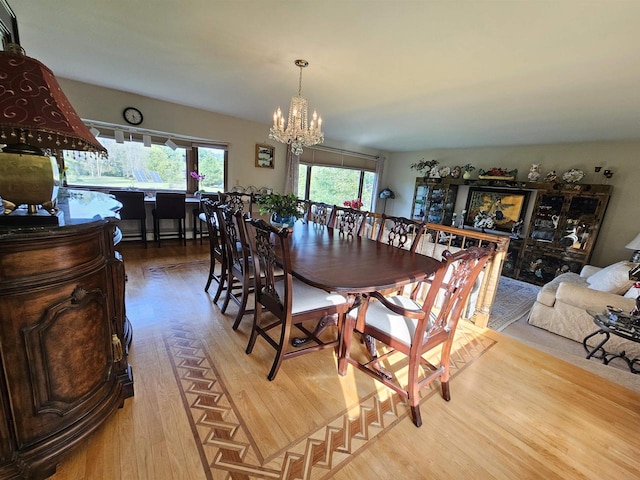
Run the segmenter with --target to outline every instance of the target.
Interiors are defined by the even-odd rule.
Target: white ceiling
[[[401,0],[228,0],[9,0],[18,20],[21,43],[28,55],[42,61],[58,76],[104,86],[265,123],[267,129],[276,105],[288,111],[289,98],[297,92],[299,71],[293,61],[300,57],[310,62],[303,75],[302,93],[323,117],[326,138],[388,151],[408,151],[432,148],[640,139],[640,1],[610,0],[413,1]]]

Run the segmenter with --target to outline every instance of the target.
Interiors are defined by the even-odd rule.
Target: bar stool
[[[140,223],[140,233],[127,233],[126,237],[141,237],[144,243],[145,248],[147,248],[146,214],[145,204],[144,199],[145,195],[143,191],[113,190],[108,193],[114,196],[123,206],[119,213],[121,220],[138,220]],[[125,236],[123,233],[123,239]]]
[[[152,211],[154,224],[154,238],[159,248],[161,236],[175,236],[174,232],[162,235],[160,231],[160,220],[165,219],[178,220],[178,231],[177,238],[183,240],[183,244],[186,245],[186,206],[185,208],[186,196],[184,193],[163,193],[161,192],[156,194],[156,198],[155,207]]]

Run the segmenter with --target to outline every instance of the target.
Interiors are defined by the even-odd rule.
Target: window
[[[165,144],[167,137],[144,133],[149,146],[145,146],[142,132],[130,131],[125,133],[127,140],[119,143],[114,138],[114,129],[98,126],[100,133],[98,139],[108,152],[108,158],[74,151],[63,151],[66,182],[69,186],[99,188],[134,188],[153,191],[180,191],[192,193],[198,190],[208,192],[221,191],[225,190],[226,171],[228,152],[225,145],[219,145],[196,143],[171,137],[173,149]],[[205,177],[199,181],[191,177],[192,170]]]
[[[342,205],[344,201],[359,198],[363,201],[363,210],[371,210],[373,203],[373,190],[375,178],[376,157],[347,152],[310,148],[304,150],[300,158],[298,185],[299,196],[315,201],[338,205]]]

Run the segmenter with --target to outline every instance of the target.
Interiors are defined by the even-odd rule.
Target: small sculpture
[[[557,175],[556,171],[554,170],[549,171],[546,176],[544,181],[549,183],[554,182],[556,181]]]
[[[454,166],[451,171],[451,177],[455,179],[459,178],[460,177],[462,172],[462,168],[459,166]]]
[[[530,182],[535,182],[539,179],[541,174],[540,171],[540,164],[532,164],[530,170],[528,174],[528,178]]]

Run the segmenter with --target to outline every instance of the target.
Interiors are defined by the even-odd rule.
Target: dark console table
[[[124,294],[125,275],[123,263],[113,244],[118,242],[117,212],[121,206],[112,196],[95,192],[62,189],[58,198],[59,211],[56,222],[2,218],[0,222],[0,479],[41,479],[53,474],[60,457],[94,431],[123,405],[125,398],[133,395],[133,377],[127,359],[128,344],[131,340],[131,329],[125,315]]]

